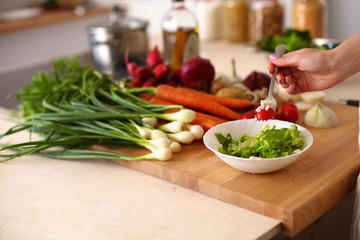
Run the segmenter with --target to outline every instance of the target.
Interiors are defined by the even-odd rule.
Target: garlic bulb
[[[304,122],[307,126],[317,128],[330,128],[334,127],[338,125],[338,119],[334,111],[330,108],[318,102],[318,103],[314,104],[316,105],[310,109],[306,112]]]

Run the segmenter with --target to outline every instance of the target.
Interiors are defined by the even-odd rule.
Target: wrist
[[[337,47],[331,50],[328,50],[330,59],[331,66],[333,71],[338,77],[340,81],[342,81],[354,74],[360,71],[360,61],[359,63],[360,55],[360,46],[359,48],[360,40],[360,34],[358,33]]]

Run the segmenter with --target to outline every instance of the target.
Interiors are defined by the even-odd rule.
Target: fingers
[[[268,66],[268,70],[271,75],[274,71],[276,66],[280,67],[279,68],[276,78],[277,83],[280,84],[281,87],[285,89],[287,93],[292,94],[296,94],[296,92],[300,90],[296,82],[296,78],[292,75],[292,71],[297,69],[298,62],[300,58],[299,58],[301,51],[296,51],[298,52],[293,52],[287,53],[282,56],[284,57],[278,58],[277,56],[273,55],[269,55],[270,62]]]
[[[287,88],[285,88],[286,92],[291,95],[297,94],[296,93],[296,88],[295,90],[296,86],[294,82],[293,84],[289,84]]]
[[[279,74],[277,76],[277,83],[283,88],[287,91],[287,93],[291,94],[295,94],[296,80],[290,73],[289,75],[284,77],[283,75]]]
[[[296,83],[296,81],[292,74],[288,74],[288,75],[284,77],[282,74],[277,74],[276,78],[277,82],[278,83],[283,86],[286,86],[290,84]]]
[[[267,68],[268,72],[271,74],[273,74],[275,67],[275,65],[274,65],[270,62]]]

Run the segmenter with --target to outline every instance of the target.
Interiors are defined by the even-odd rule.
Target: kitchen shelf
[[[22,19],[9,21],[0,21],[0,34],[4,34],[22,30],[24,30],[44,26],[54,24],[71,21],[97,16],[109,14],[110,10],[109,8],[91,8],[85,10],[84,14],[76,14],[73,9],[64,9],[44,10],[42,14],[38,16],[26,19]]]

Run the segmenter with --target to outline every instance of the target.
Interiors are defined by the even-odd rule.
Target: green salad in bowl
[[[245,132],[240,138],[233,139],[230,133],[224,135],[220,132],[216,132],[215,135],[219,142],[222,146],[218,148],[219,152],[221,153],[244,158],[252,158],[256,157],[265,158],[274,158],[287,156],[293,154],[302,149],[304,142],[300,135],[301,131],[299,131],[296,125],[292,125],[288,128],[276,129],[276,125],[270,128],[268,124],[255,136],[251,136]]]
[[[281,169],[289,165],[299,158],[304,156],[307,151],[311,146],[313,142],[313,137],[310,131],[300,125],[285,121],[277,120],[258,121],[254,119],[241,119],[220,124],[208,130],[205,134],[203,138],[205,146],[224,162],[233,167],[239,170],[250,173],[270,173]]]

